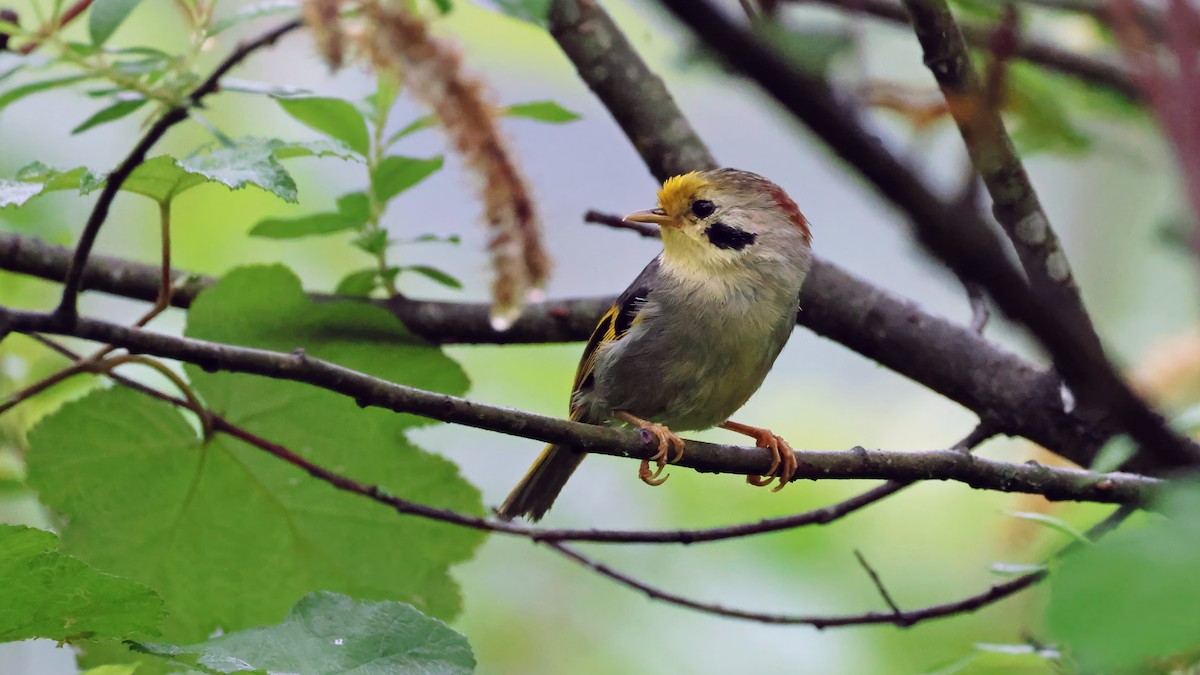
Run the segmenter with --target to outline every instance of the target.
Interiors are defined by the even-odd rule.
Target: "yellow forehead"
[[[671,177],[666,180],[658,193],[658,206],[670,215],[676,215],[684,212],[689,208],[691,203],[710,183],[700,172],[692,172],[685,174]]]

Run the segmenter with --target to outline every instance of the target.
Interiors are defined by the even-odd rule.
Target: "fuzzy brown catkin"
[[[420,17],[397,6],[387,6],[377,0],[369,0],[360,4],[365,23],[359,38],[361,51],[379,68],[393,68],[399,65],[410,91],[433,110],[455,150],[474,177],[484,208],[484,218],[490,234],[489,247],[493,270],[493,325],[498,329],[507,328],[517,316],[525,300],[544,285],[550,273],[550,261],[544,249],[536,205],[499,128],[496,108],[488,102],[486,87],[480,79],[464,71],[458,50],[431,35],[428,24]]]
[[[301,9],[302,19],[309,28],[317,45],[318,50],[332,70],[337,70],[343,65],[345,53],[345,36],[342,25],[339,19],[341,0],[304,0]]]

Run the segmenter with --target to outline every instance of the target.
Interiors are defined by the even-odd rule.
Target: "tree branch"
[[[655,443],[641,441],[640,435],[626,430],[583,424],[487,404],[395,384],[298,352],[288,354],[165,335],[81,317],[73,328],[64,328],[54,315],[0,308],[0,332],[47,333],[76,337],[123,347],[131,352],[192,363],[206,370],[246,373],[309,384],[350,397],[360,406],[373,406],[516,436],[575,447],[587,452],[641,459],[654,455]],[[934,479],[956,480],[981,489],[1038,493],[1050,499],[1143,504],[1159,484],[1158,480],[1133,474],[1107,474],[1029,464],[1015,464],[973,457],[956,450],[937,450],[911,453],[855,448],[847,451],[798,451],[798,478],[923,480]],[[703,472],[763,475],[771,464],[770,450],[688,441],[686,455],[677,465]]]
[[[1102,424],[1088,424],[1062,407],[1057,376],[1040,370],[963,327],[924,312],[913,303],[898,298],[818,258],[802,291],[799,323],[971,409],[1000,433],[1024,436],[1084,466],[1112,432]],[[615,297],[550,301],[529,306],[509,330],[497,333],[491,326],[487,304],[426,301],[397,297],[377,302],[397,316],[414,332],[433,343],[542,343],[586,340],[599,316],[615,302]],[[96,254],[89,260],[82,287],[152,302],[158,292],[158,272],[155,267]],[[61,279],[71,254],[67,249],[0,231],[0,268],[53,280]],[[176,307],[188,307],[198,292],[216,282],[215,278],[174,270],[171,278],[184,280],[170,298]]]
[[[914,232],[923,246],[957,274],[986,288],[1001,310],[1025,327],[1045,348],[1075,391],[1086,392],[1102,413],[1112,416],[1138,443],[1142,451],[1140,461],[1175,468],[1200,464],[1200,447],[1171,430],[1164,419],[1134,393],[1079,323],[1065,320],[1025,283],[1023,275],[1010,263],[997,236],[975,213],[962,213],[944,203],[862,125],[856,110],[839,103],[823,79],[795,66],[778,51],[760,41],[705,0],[659,0],[702,40],[772,96],[874,186],[876,192],[907,214]]]
[[[703,602],[657,588],[590,558],[561,543],[552,541],[545,544],[570,560],[620,584],[641,592],[653,599],[715,615],[777,625],[809,625],[819,629],[857,625],[892,624],[901,627],[909,627],[919,623],[961,614],[971,613],[1008,597],[1043,580],[1048,574],[1044,570],[1024,575],[1003,583],[994,585],[982,592],[959,600],[908,611],[872,612],[839,616],[795,615],[759,612],[729,608],[719,604]],[[1088,539],[1095,540],[1120,525],[1134,510],[1127,507],[1121,507],[1087,532]],[[1076,542],[1061,550],[1057,557],[1075,548]]]
[[[170,108],[155,122],[120,165],[107,176],[104,186],[86,223],[65,276],[60,303],[55,313],[59,320],[68,325],[77,318],[77,299],[85,266],[101,227],[107,218],[111,205],[124,182],[144,160],[151,147],[161,139],[171,127],[187,118],[189,111],[207,95],[216,91],[221,77],[255,51],[272,44],[288,33],[302,26],[300,19],[294,19],[264,33],[256,38],[241,44],[218,65],[211,74],[188,95],[183,103]]]
[[[925,63],[941,88],[973,164],[992,198],[995,217],[1013,244],[1032,288],[1049,306],[1077,325],[1076,340],[1089,340],[1088,350],[1100,351],[1099,338],[1085,309],[1066,255],[1006,130],[997,105],[996,96],[987,91],[982,79],[972,65],[962,33],[944,0],[902,0],[923,50]],[[1010,52],[1017,35],[1014,14],[1006,31],[996,35],[1005,52]],[[997,67],[1002,67],[1003,54],[996,54]]]

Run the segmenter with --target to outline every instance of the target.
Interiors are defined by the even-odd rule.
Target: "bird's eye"
[[[711,215],[715,210],[715,205],[710,200],[698,200],[693,203],[691,209],[694,215],[700,218],[705,218]]]

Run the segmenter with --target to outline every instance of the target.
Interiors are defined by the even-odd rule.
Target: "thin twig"
[[[17,51],[23,55],[28,55],[38,48],[46,38],[69,24],[89,8],[94,0],[77,0],[73,5],[69,7],[59,16],[54,18],[50,24],[41,28],[37,33],[32,36],[31,41],[24,43]]]
[[[857,548],[853,552],[860,565],[867,574],[884,601],[898,621],[903,619],[904,613],[895,602],[876,571],[868,562],[862,553]],[[902,626],[907,624],[900,623]]]
[[[660,0],[677,18],[692,29],[700,40],[719,52],[733,66],[761,86],[870,183],[880,195],[905,212],[920,244],[957,274],[985,286],[999,308],[1022,325],[1044,346],[1074,391],[1086,391],[1095,408],[1110,416],[1134,438],[1143,454],[1167,466],[1182,467],[1200,465],[1200,446],[1172,430],[1163,418],[1129,387],[1103,352],[1089,327],[1061,315],[1062,303],[1047,304],[1042,293],[1034,293],[1006,255],[999,239],[975,214],[956,213],[917,178],[863,126],[857,111],[835,98],[825,79],[795,65],[794,61],[732,22],[708,0]]]
[[[187,118],[189,109],[198,104],[204,97],[218,89],[220,78],[255,51],[272,44],[288,33],[301,27],[301,20],[293,19],[264,33],[256,38],[240,45],[217,66],[211,74],[188,95],[182,103],[169,109],[151,127],[117,168],[107,176],[104,187],[85,225],[64,280],[62,296],[54,315],[68,326],[78,317],[77,300],[86,264],[100,229],[107,218],[111,205],[118,191],[133,172],[145,159],[148,152],[165,134],[171,127]]]
[[[636,233],[645,238],[661,238],[659,229],[655,226],[643,223],[628,221],[618,216],[589,209],[584,216],[584,222],[603,225],[611,228],[628,230]]]
[[[542,542],[571,561],[620,584],[641,592],[649,598],[715,615],[777,625],[809,625],[820,629],[855,625],[892,624],[901,627],[908,627],[931,620],[972,612],[995,603],[1039,582],[1047,576],[1046,570],[1030,573],[991,587],[980,593],[955,601],[907,611],[874,612],[846,615],[796,615],[750,611],[726,607],[716,603],[703,602],[655,587],[588,557],[559,542]],[[1134,511],[1126,507],[1121,507],[1088,531],[1087,536],[1094,541],[1116,527]],[[1058,556],[1073,550],[1079,542],[1075,542],[1060,551]]]
[[[210,372],[221,371],[253,374],[304,383],[347,396],[362,406],[373,406],[536,440],[567,445],[584,451],[643,460],[655,454],[655,442],[644,442],[632,431],[573,422],[395,384],[300,352],[283,353],[158,334],[82,317],[71,330],[64,329],[53,315],[0,308],[0,324],[19,332],[67,335],[120,346],[131,352],[192,363]],[[1145,503],[1160,481],[1135,474],[1106,474],[1062,468],[1003,462],[970,456],[955,450],[935,450],[912,453],[855,448],[841,451],[798,451],[798,478],[923,480],[935,477],[963,482],[977,488],[1038,493],[1048,498],[1118,503]],[[770,450],[688,441],[685,457],[676,464],[699,471],[762,476],[773,462]]]

